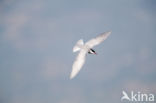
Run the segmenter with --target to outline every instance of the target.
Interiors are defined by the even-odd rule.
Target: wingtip
[[[70,80],[74,78],[74,76],[72,75],[70,75]]]
[[[76,76],[73,72],[72,70],[72,73],[70,75],[70,80],[74,78]]]
[[[111,30],[107,32],[110,34],[113,32]]]

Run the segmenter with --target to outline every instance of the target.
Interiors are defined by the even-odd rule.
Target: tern
[[[105,32],[92,39],[85,43],[84,43],[82,39],[79,40],[73,48],[73,52],[75,52],[80,51],[75,60],[73,64],[72,69],[70,76],[70,79],[73,79],[78,73],[81,69],[85,62],[86,55],[87,53],[90,54],[97,54],[94,49],[92,49],[93,47],[101,43],[106,39],[107,39],[107,38],[111,33],[111,31],[107,32]]]

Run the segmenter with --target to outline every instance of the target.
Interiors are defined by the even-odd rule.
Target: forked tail
[[[80,46],[84,45],[84,43],[82,39],[80,39],[73,48],[73,52],[76,52],[80,50],[81,49]]]

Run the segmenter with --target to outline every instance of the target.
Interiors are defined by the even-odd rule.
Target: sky
[[[154,0],[76,0],[78,1],[70,0],[1,0],[0,3],[0,103],[124,103],[121,100],[123,90],[129,93],[132,91],[136,92],[156,94],[156,35],[156,1]],[[112,34],[100,45],[94,48],[98,55],[87,55],[86,62],[79,74],[72,80],[69,79],[72,68],[73,61],[78,53],[72,53],[72,48],[79,39],[83,39],[85,42],[106,31],[112,31]]]

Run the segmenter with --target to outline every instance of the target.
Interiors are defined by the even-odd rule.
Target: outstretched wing
[[[95,38],[92,39],[85,43],[85,45],[86,45],[91,48],[99,44],[105,40],[106,38],[107,40],[107,37],[112,33],[110,32],[105,32]]]
[[[73,64],[72,69],[71,76],[70,74],[70,79],[74,78],[78,73],[81,69],[84,63],[85,63],[85,59],[87,52],[88,51],[82,50],[81,50],[77,57],[76,58],[76,59]]]

